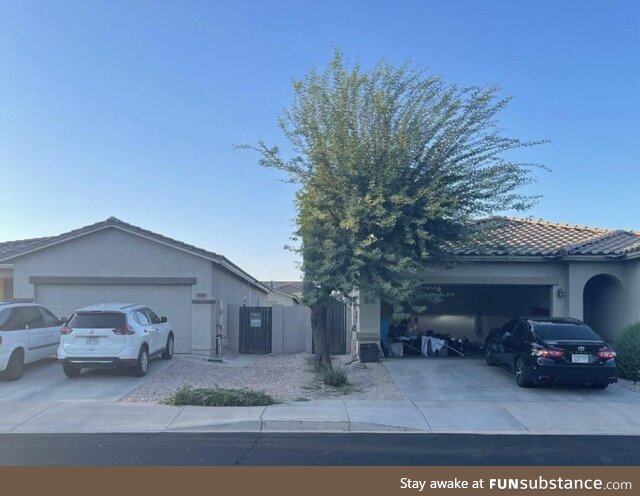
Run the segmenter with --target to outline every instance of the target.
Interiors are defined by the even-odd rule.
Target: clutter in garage
[[[420,313],[404,319],[395,319],[392,305],[381,303],[381,347],[385,357],[455,357],[459,358],[482,355],[485,341],[491,329],[499,328],[512,319],[522,316],[549,316],[551,288],[542,286],[442,286],[442,301],[425,304],[425,310]]]
[[[469,355],[478,355],[482,350],[481,343],[471,341],[467,336],[457,337],[447,333],[441,333],[431,329],[420,329],[419,318],[413,317],[406,321],[394,322],[388,324],[388,333],[383,333],[383,338],[381,345],[385,357],[423,356],[428,357],[446,356],[463,357]]]

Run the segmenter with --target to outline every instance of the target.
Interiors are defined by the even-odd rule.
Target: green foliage
[[[505,157],[505,152],[541,143],[506,137],[496,119],[509,103],[509,98],[498,98],[496,87],[460,87],[408,64],[397,67],[383,60],[368,72],[358,64],[349,67],[338,50],[328,68],[322,72],[313,70],[302,79],[294,82],[294,101],[281,115],[279,122],[293,155],[289,159],[282,158],[279,148],[260,142],[254,146],[244,146],[259,151],[261,165],[285,171],[288,180],[300,185],[297,195],[297,228],[294,238],[299,242],[304,276],[304,297],[307,304],[325,304],[333,290],[347,296],[358,290],[364,294],[380,296],[398,309],[418,309],[442,297],[436,291],[426,290],[419,276],[428,263],[444,258],[452,246],[472,236],[475,219],[509,209],[526,210],[537,198],[518,193],[520,187],[530,182],[532,164],[515,162]]]
[[[179,406],[265,406],[275,404],[274,398],[264,393],[247,390],[225,389],[215,388],[210,389],[204,388],[193,388],[185,386],[163,401],[165,404]]]
[[[640,381],[640,321],[626,327],[616,339],[614,345],[617,355],[616,361],[619,369],[619,373],[621,377],[636,381]]]
[[[342,388],[349,385],[349,383],[346,371],[340,367],[338,368],[330,369],[326,369],[322,371],[323,380],[324,384],[334,387],[338,388]]]

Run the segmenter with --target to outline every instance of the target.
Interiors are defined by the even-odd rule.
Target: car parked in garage
[[[65,373],[68,377],[78,377],[83,368],[108,368],[131,367],[137,377],[146,375],[150,359],[157,356],[167,359],[172,359],[174,351],[174,334],[170,324],[165,317],[160,317],[151,309],[142,304],[103,304],[86,307],[75,311],[69,320],[60,330],[61,337],[58,352],[58,359],[62,365]]]
[[[17,380],[22,376],[25,364],[31,363],[54,355],[60,341],[59,330],[61,322],[54,314],[44,307],[35,304],[19,303],[0,303],[0,372],[3,377],[9,380]]]
[[[487,364],[504,366],[514,372],[518,386],[525,387],[548,383],[588,384],[593,388],[602,389],[617,381],[617,366],[615,361],[616,353],[600,336],[584,323],[576,319],[562,318],[535,317],[512,320],[499,329],[494,329],[487,338],[485,345],[485,353]]]

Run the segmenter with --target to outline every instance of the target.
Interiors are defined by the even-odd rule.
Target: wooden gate
[[[327,326],[329,346],[329,352],[332,354],[347,354],[347,308],[345,304],[341,302],[335,302],[328,305],[327,310]],[[315,353],[315,343],[313,348]]]
[[[239,352],[247,354],[269,354],[272,350],[272,307],[254,307],[240,306],[239,311]]]

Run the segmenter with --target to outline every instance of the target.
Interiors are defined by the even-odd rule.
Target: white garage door
[[[37,284],[35,293],[37,303],[44,305],[60,317],[69,317],[78,308],[101,303],[140,303],[148,306],[160,316],[166,316],[171,324],[175,335],[175,352],[180,353],[189,353],[191,349],[191,286],[185,285],[93,285],[71,284]]]

